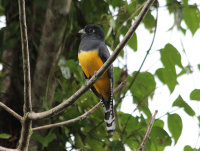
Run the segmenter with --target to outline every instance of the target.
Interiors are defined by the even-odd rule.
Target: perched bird
[[[84,75],[87,81],[88,80],[94,75],[95,71],[98,71],[101,67],[107,60],[109,58],[110,54],[105,44],[105,34],[101,27],[99,25],[91,24],[84,27],[86,28],[83,29],[78,32],[82,34],[78,54],[78,58],[84,74]],[[105,117],[106,127],[108,133],[116,131],[115,130],[115,121],[113,107],[113,100],[114,78],[114,72],[112,64],[109,68],[98,80],[91,88],[91,89],[95,95],[99,98],[102,104],[105,113]]]

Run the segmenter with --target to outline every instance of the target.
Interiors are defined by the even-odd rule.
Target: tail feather
[[[108,133],[114,132],[116,129],[115,124],[115,120],[113,108],[111,109],[113,110],[108,111],[110,112],[105,113],[105,117],[104,121],[106,122],[106,128]]]
[[[108,103],[109,102],[104,99],[102,99],[101,102],[104,109],[105,117],[104,121],[106,122],[106,128],[108,133],[114,132],[116,130],[115,123],[115,119],[114,115],[113,104],[112,100]]]

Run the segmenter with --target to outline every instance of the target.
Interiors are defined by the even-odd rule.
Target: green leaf
[[[63,100],[63,94],[64,96],[63,92],[55,92],[54,94],[54,98],[55,102],[60,102],[60,100]]]
[[[155,20],[153,16],[150,12],[151,11],[148,11],[142,22],[144,23],[146,29],[150,30],[151,33],[152,31],[153,27],[154,29],[155,24]]]
[[[186,7],[188,7],[188,0],[183,0],[183,5]]]
[[[125,26],[122,26],[121,31],[121,33],[124,37],[128,31],[129,28]]]
[[[170,68],[163,68],[162,73],[163,73],[164,83],[167,84],[168,87],[171,93],[173,92],[177,83],[177,81],[176,72],[174,67]]]
[[[119,55],[120,56],[123,58],[124,56],[124,50],[122,50]]]
[[[133,11],[135,11],[137,4],[138,6],[138,1],[133,1],[128,5],[126,2],[127,6],[126,4],[128,12],[130,12],[132,15]]]
[[[170,0],[166,0],[167,4],[166,6],[168,6],[168,10],[170,14],[174,11],[173,10],[172,7],[169,6],[172,6],[174,1]]]
[[[186,31],[187,30],[182,27],[180,27],[181,30],[184,35],[185,35]]]
[[[13,35],[17,36],[15,35],[19,33],[17,32],[21,29],[19,29],[20,27],[19,26],[19,22],[15,21],[11,22],[9,26],[5,27],[8,29],[6,30],[9,30],[10,35],[9,36]]]
[[[152,99],[154,93],[153,93],[156,87],[156,83],[154,77],[151,73],[147,72],[140,72],[137,77],[135,81],[131,87],[130,90],[132,94],[134,102],[135,103],[140,103],[144,102],[146,105],[149,95]],[[135,72],[134,72],[132,77],[128,76],[127,80],[129,83],[132,82],[133,79],[137,72],[136,70]]]
[[[2,133],[0,135],[0,139],[8,139],[12,136],[10,134]]]
[[[153,125],[153,126],[157,126],[163,128],[164,126],[164,122],[162,120],[158,119],[156,119]]]
[[[120,122],[122,126],[123,127],[124,127],[126,123],[127,123],[125,130],[129,133],[132,131],[139,129],[141,127],[141,123],[137,120],[139,120],[139,117],[135,117],[129,114],[121,112],[119,112],[119,116]],[[128,124],[127,121],[127,119],[128,120]],[[133,126],[134,124],[134,128]]]
[[[13,37],[11,38],[10,38],[7,40],[5,42],[2,46],[1,48],[0,46],[0,51],[2,51],[11,47],[14,46],[18,39],[19,38]]]
[[[112,8],[119,7],[121,4],[121,0],[111,0],[111,5],[114,7]]]
[[[198,118],[200,124],[200,116],[196,117]]]
[[[75,135],[75,144],[76,148],[80,148],[84,146],[85,146],[82,141],[82,140],[79,134],[77,132]]]
[[[66,64],[65,64],[75,76],[81,78],[83,74],[82,70],[77,61],[76,63],[74,60],[70,59],[71,60],[67,60]]]
[[[140,145],[141,144],[137,141],[132,140],[128,140],[127,142],[126,140],[126,143],[129,147],[131,150],[138,149]]]
[[[172,141],[171,140],[171,139],[167,132],[162,128],[157,126],[153,126],[151,131],[150,134],[151,141],[152,139],[154,143],[156,146],[170,146]]]
[[[184,101],[180,95],[179,95],[177,99],[173,102],[172,106],[176,106],[181,108],[182,106],[184,109],[184,110],[188,115],[193,116],[195,115],[195,113],[193,109]]]
[[[161,55],[161,60],[164,66],[167,67],[171,67],[169,64],[169,62],[174,65],[178,65],[179,67],[183,69],[183,67],[181,61],[181,56],[177,49],[172,45],[168,43],[168,44],[165,45],[164,49],[163,49],[160,51]]]
[[[137,49],[137,37],[135,32],[128,42],[128,44],[136,53]]]
[[[5,14],[5,10],[0,4],[0,16],[6,15]]]
[[[37,140],[43,145],[46,147],[47,147],[49,143],[53,141],[56,136],[55,134],[50,134],[45,137],[43,137],[37,134],[38,133],[33,133],[31,137]]]
[[[164,151],[165,147],[163,146],[158,146],[156,145],[156,141],[153,140],[153,143],[151,145],[151,151]]]
[[[143,104],[141,103],[138,108],[139,108],[139,110],[143,111],[149,119],[150,118],[151,118],[152,115],[150,109],[149,110],[148,104]]]
[[[157,77],[158,77],[161,82],[165,84],[165,81],[163,76],[163,72],[164,68],[160,68],[158,69],[157,69],[155,73]]]
[[[178,77],[182,75],[187,73],[188,74],[193,73],[193,72],[190,65],[186,65],[188,66],[184,67],[184,69],[182,69],[182,71],[176,76]]]
[[[113,141],[111,144],[112,148],[112,151],[125,151],[124,144],[123,146],[122,141]]]
[[[103,145],[103,140],[102,142],[100,141],[95,140],[100,138],[96,138],[96,136],[92,136],[94,137],[89,138],[91,137],[87,137],[85,140],[85,141],[87,144],[88,145],[89,145],[91,150],[94,151],[100,150],[104,150],[102,143]],[[84,144],[81,146],[86,146]]]
[[[50,142],[53,141],[56,136],[55,134],[50,134],[46,136],[44,140],[44,144],[43,144],[46,148]]]
[[[160,51],[161,57],[161,61],[163,64],[165,68],[164,68],[160,71],[160,75],[162,70],[163,76],[164,83],[166,83],[171,93],[172,93],[177,83],[177,77],[175,67],[175,65],[177,65],[181,68],[183,69],[183,67],[181,63],[181,58],[180,54],[174,46],[170,44],[166,44],[164,49],[161,49]]]
[[[29,145],[29,151],[37,151],[37,146],[30,147]]]
[[[83,14],[87,14],[87,16],[84,16],[85,20],[87,20],[88,23],[93,23],[91,22],[95,23],[94,22],[98,24],[99,20],[100,21],[99,19],[102,19],[102,15],[105,14],[104,16],[105,16],[109,13],[106,12],[109,12],[109,4],[105,1],[101,0],[97,2],[98,1],[88,0],[83,0],[79,2],[80,6],[79,4],[80,8],[80,10],[81,10]],[[73,24],[72,25],[73,27]]]
[[[183,8],[183,12],[184,20],[187,26],[192,33],[194,35],[197,30],[199,27],[200,20],[199,13],[200,15],[199,10],[198,8],[193,6],[191,7],[188,6],[187,8],[187,6]]]
[[[177,114],[168,114],[168,126],[170,132],[171,132],[173,139],[174,137],[175,143],[176,144],[182,132],[182,126],[183,128],[182,123],[181,117]]]
[[[190,94],[190,98],[191,100],[195,100],[200,101],[200,89],[194,89]]]
[[[68,147],[67,150],[66,149],[66,142],[64,142],[65,139],[66,141],[66,136],[65,136],[62,134],[58,134],[57,137],[58,135],[59,141],[59,142],[56,140],[55,140],[50,143],[49,144],[45,149],[47,151],[65,151],[70,150],[69,149]],[[35,150],[31,150],[34,151],[38,151],[37,147],[38,148],[37,146]],[[59,140],[63,140],[64,141],[61,141]],[[70,140],[69,138],[68,140]],[[70,144],[72,144],[71,142]],[[65,147],[63,147],[64,145]]]
[[[198,68],[200,71],[200,64],[198,64]]]
[[[190,147],[192,146],[187,145],[184,147],[184,151],[192,151],[194,150]]]

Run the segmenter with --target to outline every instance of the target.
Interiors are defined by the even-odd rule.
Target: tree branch
[[[100,102],[97,104],[91,109],[80,116],[76,118],[66,121],[54,124],[51,124],[39,127],[33,128],[33,132],[40,130],[45,129],[56,127],[58,127],[72,123],[74,123],[78,121],[80,121],[85,118],[92,113],[99,107],[101,106],[101,102]],[[122,81],[124,82],[120,82],[122,83],[115,89],[113,93],[115,94],[116,92],[126,84],[126,81]]]
[[[56,127],[58,127],[72,123],[74,123],[78,121],[80,121],[85,118],[92,113],[99,107],[101,106],[101,102],[100,102],[97,104],[91,109],[80,116],[70,120],[54,124],[51,124],[39,127],[33,128],[33,132],[40,130],[51,128]]]
[[[32,121],[26,117],[27,113],[32,111],[31,96],[31,82],[30,73],[29,52],[28,43],[27,28],[26,21],[25,4],[25,0],[18,0],[19,6],[19,16],[21,35],[22,50],[23,62],[24,80],[24,114],[22,128],[21,137],[19,141],[19,144],[18,149],[23,151],[28,150],[28,146],[30,138],[30,129],[32,126]]]
[[[110,66],[114,61],[117,57],[123,48],[129,40],[133,34],[144,17],[148,11],[151,5],[154,1],[155,0],[148,0],[137,18],[134,23],[129,30],[123,39],[118,45],[112,54],[109,58],[97,72],[95,72],[94,76],[88,81],[87,86],[83,86],[73,95],[68,99],[62,103],[55,107],[49,110],[44,112],[38,113],[31,112],[28,116],[30,119],[35,120],[46,118],[50,117],[57,114],[65,109],[71,105],[93,85],[101,76]]]
[[[158,110],[156,110],[151,120],[150,124],[147,129],[147,131],[143,140],[141,144],[140,145],[140,146],[137,151],[143,151],[145,145],[147,141],[151,130],[154,122],[155,120],[156,115],[158,112]]]
[[[0,146],[0,151],[21,151],[18,149],[11,149],[3,147]]]
[[[23,119],[23,117],[22,117],[14,111],[1,102],[0,101],[0,106],[10,113],[12,115],[18,119],[18,120],[22,121]]]

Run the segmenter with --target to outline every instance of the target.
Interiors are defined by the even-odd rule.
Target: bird
[[[84,74],[84,76],[86,80],[86,84],[89,79],[94,75],[96,71],[98,71],[107,60],[110,56],[109,50],[108,49],[105,43],[105,34],[101,26],[94,24],[88,24],[90,25],[86,25],[84,29],[80,30],[81,31],[77,32],[81,34],[81,41],[79,46],[78,55],[78,59]],[[91,88],[91,89],[96,96],[97,96],[101,103],[103,107],[105,115],[104,121],[106,122],[106,127],[107,133],[110,133],[115,131],[116,130],[114,113],[113,106],[113,101],[114,79],[114,72],[113,65],[111,65],[105,73],[96,81]]]

